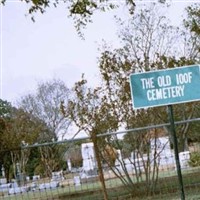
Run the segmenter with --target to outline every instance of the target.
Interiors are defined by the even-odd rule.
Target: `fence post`
[[[96,158],[98,169],[99,180],[100,180],[102,188],[104,199],[104,200],[108,200],[108,197],[106,188],[105,181],[102,168],[101,160],[99,154],[99,150],[97,142],[97,138],[95,133],[92,133],[92,141],[94,145],[95,156]]]

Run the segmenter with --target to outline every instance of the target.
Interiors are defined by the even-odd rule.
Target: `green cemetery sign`
[[[133,106],[135,109],[142,108],[152,107],[188,102],[200,100],[200,65],[190,65],[192,66],[187,66],[170,69],[155,71],[147,72],[143,73],[131,74],[130,79],[132,99],[133,99]]]

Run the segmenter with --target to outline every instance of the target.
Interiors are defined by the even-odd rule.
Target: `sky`
[[[6,100],[13,103],[22,96],[35,91],[38,82],[54,78],[58,78],[64,81],[69,88],[75,82],[79,80],[83,72],[91,85],[98,84],[98,75],[97,58],[100,54],[97,48],[101,46],[103,40],[114,46],[119,45],[119,40],[117,34],[118,27],[113,17],[116,13],[119,16],[127,16],[127,11],[123,6],[118,10],[106,13],[96,14],[93,18],[93,23],[87,25],[87,29],[82,32],[85,34],[85,40],[82,40],[78,35],[74,27],[73,20],[68,18],[65,5],[57,8],[48,8],[47,12],[43,15],[39,14],[35,15],[36,22],[32,23],[30,16],[26,15],[28,9],[28,5],[17,0],[7,0],[6,6],[1,6],[1,77],[1,89],[0,94],[2,99]],[[174,1],[169,15],[175,24],[179,23],[183,13],[183,9],[190,1]],[[139,5],[138,1],[135,3]]]
[[[74,82],[80,80],[81,74],[85,73],[86,77],[92,82],[96,80],[98,75],[97,62],[98,47],[102,40],[103,39],[107,41],[117,39],[114,30],[115,26],[111,17],[105,14],[100,17],[95,19],[95,25],[89,24],[85,32],[85,40],[82,40],[78,35],[72,20],[67,18],[66,7],[61,7],[49,9],[44,15],[35,15],[36,23],[31,22],[30,16],[26,17],[25,14],[27,11],[27,5],[16,1],[8,2],[1,10],[1,15],[2,19],[1,30],[2,37],[1,52],[1,79],[2,86],[1,97],[11,102],[23,95],[34,90],[38,82],[54,78],[59,78],[66,82],[68,87],[72,86]]]

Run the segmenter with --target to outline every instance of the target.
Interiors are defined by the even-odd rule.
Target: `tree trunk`
[[[94,143],[94,147],[95,155],[97,163],[98,169],[99,179],[101,183],[102,187],[103,194],[104,198],[104,200],[108,200],[107,189],[106,191],[105,181],[102,168],[102,164],[101,161],[98,147],[97,142],[96,134],[94,132],[92,135],[92,142]]]

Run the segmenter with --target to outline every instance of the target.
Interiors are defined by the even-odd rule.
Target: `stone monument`
[[[94,146],[92,142],[90,143],[83,143],[81,147],[81,151],[83,162],[82,170],[81,174],[81,178],[87,178],[95,176],[97,176],[97,167],[95,155],[94,148]]]
[[[170,146],[170,144],[169,137],[158,137],[160,138],[155,138],[151,139],[151,162],[153,165],[154,161],[156,161],[158,162],[160,166],[165,165],[174,165],[175,167],[175,157],[173,151]]]

